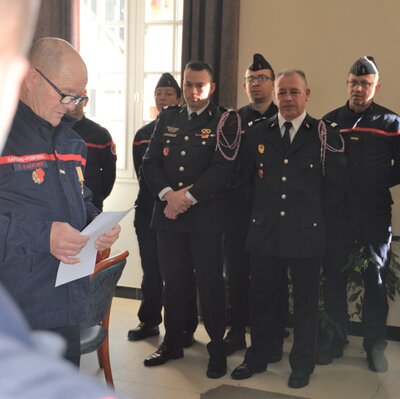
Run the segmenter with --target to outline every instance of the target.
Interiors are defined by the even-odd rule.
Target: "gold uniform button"
[[[313,168],[315,166],[312,164],[310,164],[310,168]]]
[[[185,136],[184,139],[186,141],[188,141],[189,140],[189,136]]]
[[[179,182],[178,185],[179,187],[183,187],[183,183],[181,182]]]
[[[184,171],[184,167],[182,166],[180,166],[179,169],[180,172],[183,172]]]
[[[285,216],[286,215],[285,211],[281,211],[280,214],[281,216]]]
[[[169,138],[167,141],[166,139],[166,143],[169,144],[170,142]]]
[[[202,141],[202,145],[206,145],[206,141]]]
[[[288,159],[284,159],[283,163],[286,164],[290,163],[289,162],[289,160]]]
[[[263,163],[259,163],[261,164],[258,166],[263,167]]]
[[[313,227],[317,227],[318,225],[315,221],[313,224]]]
[[[286,194],[282,194],[281,197],[282,199],[286,199],[287,198]]]
[[[186,155],[186,151],[182,150],[181,153],[182,156],[185,156]]]
[[[253,218],[252,221],[254,224],[256,221],[256,219]]]
[[[287,179],[284,175],[282,178],[282,182],[283,180],[284,182],[288,180]]]

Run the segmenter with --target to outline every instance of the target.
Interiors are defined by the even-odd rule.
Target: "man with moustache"
[[[369,370],[380,372],[388,370],[388,363],[384,353],[386,345],[385,335],[388,306],[385,284],[385,276],[389,261],[391,234],[391,208],[392,200],[389,188],[400,183],[400,117],[392,111],[374,102],[374,96],[380,90],[379,72],[373,57],[365,56],[355,61],[351,67],[347,77],[347,88],[348,100],[345,105],[328,113],[325,117],[339,125],[340,132],[345,142],[345,152],[348,162],[347,180],[348,184],[348,196],[340,214],[334,214],[328,220],[328,240],[327,253],[324,261],[325,281],[325,309],[341,330],[342,336],[327,342],[321,337],[317,360],[317,364],[330,364],[334,358],[341,357],[346,340],[348,319],[347,308],[347,272],[342,272],[343,268],[348,262],[350,252],[364,248],[364,256],[369,260],[367,268],[362,273],[365,288],[362,313],[362,320],[364,335],[363,345],[366,352]]]
[[[226,358],[223,340],[225,329],[225,307],[222,256],[222,233],[224,225],[225,186],[231,174],[240,143],[240,122],[235,112],[224,112],[211,103],[211,97],[215,89],[212,67],[208,64],[200,61],[192,61],[187,64],[184,71],[183,92],[186,105],[173,109],[166,109],[160,113],[156,127],[143,161],[144,176],[156,200],[154,210],[152,224],[157,230],[159,262],[165,285],[165,339],[157,351],[145,359],[144,364],[148,367],[160,365],[170,360],[183,357],[182,336],[187,317],[186,300],[190,295],[194,269],[198,288],[203,321],[210,338],[207,348],[210,355],[207,372],[208,378],[219,378],[226,374]]]
[[[231,374],[232,378],[240,380],[266,370],[269,362],[267,358],[278,342],[282,347],[283,341],[279,320],[282,316],[280,302],[283,273],[289,266],[293,285],[294,305],[294,342],[289,358],[292,371],[288,383],[290,388],[300,388],[308,385],[310,376],[314,369],[318,324],[320,266],[325,247],[324,214],[335,207],[343,194],[343,173],[345,165],[339,133],[325,122],[316,120],[307,114],[305,109],[310,93],[304,72],[297,70],[287,70],[279,74],[275,82],[275,92],[279,113],[273,118],[258,123],[249,132],[242,152],[243,180],[254,187],[254,201],[247,241],[247,248],[250,253],[250,322],[251,346],[247,349],[244,360]]]

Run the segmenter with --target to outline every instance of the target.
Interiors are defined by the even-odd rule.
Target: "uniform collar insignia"
[[[180,128],[169,126],[167,126],[167,128],[168,132],[172,133],[176,133],[179,129]]]
[[[270,126],[271,128],[276,126],[277,124],[278,126],[278,119],[274,119],[271,124]]]

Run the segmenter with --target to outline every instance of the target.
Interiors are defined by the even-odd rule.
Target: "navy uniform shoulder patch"
[[[333,128],[339,127],[337,126],[339,125],[335,122],[331,121],[327,119],[322,119],[326,124]]]
[[[248,127],[250,127],[254,126],[263,121],[267,119],[266,117],[261,117],[249,122],[248,125]]]

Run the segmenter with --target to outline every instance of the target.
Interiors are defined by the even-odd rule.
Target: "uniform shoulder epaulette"
[[[333,128],[337,128],[338,126],[339,125],[335,122],[331,121],[327,119],[322,119],[326,124]]]
[[[254,126],[259,123],[267,119],[266,117],[261,117],[256,119],[252,121],[251,120],[248,124],[248,127],[250,127]]]
[[[180,108],[180,105],[171,105],[169,106],[164,106],[162,109],[162,111],[176,110]]]
[[[219,111],[224,112],[237,112],[237,110],[233,108],[228,108],[223,106],[219,106],[218,109]]]

